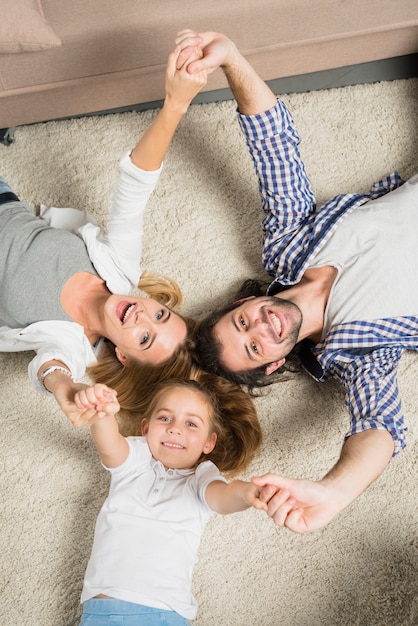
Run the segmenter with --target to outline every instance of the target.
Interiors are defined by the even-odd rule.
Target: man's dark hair
[[[268,284],[257,280],[247,279],[241,286],[234,298],[228,305],[214,312],[202,320],[196,334],[195,356],[200,366],[207,371],[247,387],[250,392],[255,388],[264,387],[287,378],[286,374],[299,370],[299,360],[297,356],[297,346],[287,355],[285,364],[275,372],[269,375],[264,374],[267,364],[252,369],[237,371],[230,371],[223,366],[220,358],[222,346],[215,336],[214,327],[223,316],[238,307],[241,299],[253,296],[257,297],[265,295]]]

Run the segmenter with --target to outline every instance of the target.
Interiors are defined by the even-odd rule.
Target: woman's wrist
[[[188,109],[190,105],[191,101],[180,100],[177,98],[169,94],[167,94],[164,101],[162,109],[165,115],[170,119],[174,118],[174,121],[178,123],[179,120],[184,116]]]
[[[40,374],[39,380],[44,389],[52,394],[57,383],[65,382],[69,383],[69,379],[74,383],[74,379],[71,372],[67,367],[62,364],[56,364],[48,365]]]

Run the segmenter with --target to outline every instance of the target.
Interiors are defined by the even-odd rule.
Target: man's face
[[[221,346],[221,361],[224,367],[231,371],[237,371],[253,369],[262,365],[267,365],[266,374],[270,374],[284,363],[285,358],[296,344],[302,321],[302,315],[299,307],[292,302],[275,297],[266,296],[243,300],[236,308],[223,316],[214,327],[214,333]],[[267,366],[273,362],[275,366]]]

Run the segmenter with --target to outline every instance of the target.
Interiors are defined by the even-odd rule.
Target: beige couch
[[[164,71],[166,59],[177,31],[183,27],[224,32],[235,41],[264,79],[274,79],[418,52],[418,4],[416,0],[381,1],[377,0],[211,0],[51,0],[0,0],[0,128],[9,127],[161,100],[164,93]],[[217,71],[209,80],[207,91],[227,86],[221,71]]]

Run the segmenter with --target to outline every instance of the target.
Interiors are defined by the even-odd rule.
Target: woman
[[[188,333],[187,322],[165,304],[178,305],[182,296],[174,282],[148,280],[139,285],[155,297],[133,297],[128,294],[137,285],[141,272],[139,267],[144,209],[161,173],[162,163],[176,129],[193,98],[206,83],[206,71],[194,76],[187,73],[186,65],[200,53],[196,48],[180,69],[175,69],[180,50],[176,48],[168,59],[166,74],[166,95],[162,109],[132,151],[122,156],[120,163],[121,172],[105,236],[93,223],[86,223],[77,234],[51,227],[56,216],[46,213],[43,220],[35,217],[26,203],[20,202],[4,180],[0,179],[0,265],[2,269],[0,281],[0,351],[36,350],[36,355],[29,367],[29,375],[36,388],[41,392],[54,395],[60,407],[74,424],[81,416],[73,401],[75,393],[83,386],[74,382],[84,374],[87,367],[100,360],[103,338],[108,339],[107,354],[119,369],[137,364],[160,370],[168,365],[170,369],[186,347]]]

